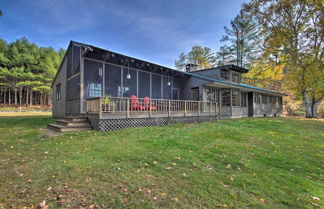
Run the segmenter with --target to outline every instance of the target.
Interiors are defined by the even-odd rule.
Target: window
[[[191,99],[195,101],[199,101],[199,87],[194,87],[196,88],[191,88]]]
[[[105,67],[105,95],[108,96],[116,97],[120,97],[122,96],[121,81],[121,67],[117,66],[110,65],[106,64]]]
[[[240,106],[241,101],[240,100],[240,91],[238,90],[234,90],[233,88],[232,93],[232,106]]]
[[[230,95],[231,95],[230,91],[231,93],[230,89],[224,89],[220,92],[222,92],[222,106],[230,106],[231,104],[231,98]]]
[[[88,60],[85,60],[84,63],[84,99],[88,99],[94,97],[102,96],[102,91],[103,71],[103,67],[102,63]]]
[[[89,92],[88,93],[90,98],[95,97],[99,97],[101,96],[102,88],[101,84],[95,83],[89,83],[89,89],[88,87]]]
[[[210,102],[218,102],[219,100],[219,91],[217,89],[211,88],[206,88],[207,101]]]
[[[227,80],[230,78],[230,72],[227,70],[222,70],[221,73],[221,78]]]
[[[60,83],[56,85],[56,100],[60,100],[61,98],[61,84]]]
[[[261,95],[259,94],[255,94],[255,103],[257,104],[261,104]]]
[[[161,76],[152,74],[152,98],[159,99],[163,98],[162,97],[161,92]]]
[[[262,95],[262,104],[267,104],[267,95]]]
[[[279,105],[282,106],[283,103],[282,100],[283,102],[282,98],[283,97],[278,97],[279,101]]]
[[[232,82],[240,83],[238,82],[240,82],[239,79],[239,74],[235,73],[232,73]]]
[[[241,105],[242,107],[246,107],[247,105],[247,93],[246,92],[242,92],[241,95]]]
[[[139,98],[150,97],[150,74],[145,72],[139,71],[138,72],[138,96]]]

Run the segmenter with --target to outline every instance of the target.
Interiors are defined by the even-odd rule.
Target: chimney
[[[197,64],[189,63],[185,65],[186,71],[187,72],[191,72],[199,70],[198,69],[198,65]]]

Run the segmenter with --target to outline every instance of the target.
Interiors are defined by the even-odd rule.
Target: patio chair
[[[145,106],[141,106],[138,100],[137,96],[133,95],[131,97],[130,110],[144,110],[145,108]]]
[[[144,105],[146,110],[155,110],[158,108],[155,106],[151,106],[150,102],[151,104],[151,99],[148,97],[144,97]]]

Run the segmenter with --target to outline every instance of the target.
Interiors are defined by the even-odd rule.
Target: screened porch
[[[213,102],[194,101],[188,100],[178,100],[156,99],[152,99],[148,97],[142,98],[138,98],[134,95],[129,98],[127,97],[102,97],[92,98],[87,100],[87,114],[99,114],[99,119],[109,119],[132,118],[140,118],[163,117],[180,117],[203,116],[219,116],[220,111],[217,103]]]

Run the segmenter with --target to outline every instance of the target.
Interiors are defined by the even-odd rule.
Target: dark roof
[[[224,70],[222,69],[227,70],[232,70],[243,73],[246,73],[250,70],[243,67],[242,67],[232,64],[229,65],[224,65],[216,67],[215,67],[204,69],[199,70],[191,72],[193,73],[203,71],[216,70],[214,69]]]
[[[58,71],[53,80],[52,85],[53,85],[60,70],[63,62],[64,62],[68,53],[71,48],[72,44],[80,45],[86,48],[87,47],[91,47],[92,49],[96,49],[106,53],[110,53],[117,57],[123,58],[124,62],[125,62],[126,58],[128,60],[134,60],[134,63],[138,62],[145,63],[149,68],[150,69],[160,71],[163,73],[171,73],[168,75],[178,75],[191,76],[210,81],[216,83],[228,85],[230,86],[254,90],[281,95],[287,95],[282,93],[266,89],[253,86],[245,84],[229,82],[229,81],[218,80],[191,72],[186,72],[177,70],[157,64],[149,62],[139,59],[118,53],[105,49],[98,47],[82,43],[73,41],[70,41],[69,47],[65,53],[64,57]],[[221,66],[207,69],[199,70],[200,71],[218,69],[230,69],[235,70],[241,72],[248,72],[248,69],[234,65],[223,65],[225,66]],[[122,66],[122,63],[118,63],[121,64]]]

